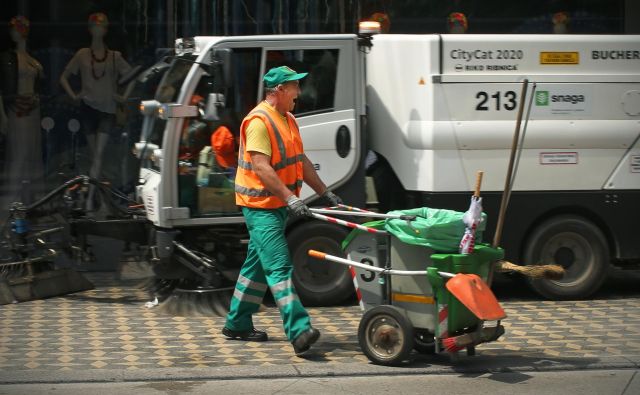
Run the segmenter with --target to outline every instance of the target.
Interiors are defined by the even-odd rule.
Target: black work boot
[[[312,327],[298,336],[292,343],[294,349],[295,355],[299,356],[303,354],[310,349],[311,345],[315,343],[320,337],[320,331]]]
[[[267,341],[268,339],[267,333],[253,328],[247,331],[236,331],[223,327],[222,334],[228,338],[233,339],[238,339],[246,341],[261,342]]]

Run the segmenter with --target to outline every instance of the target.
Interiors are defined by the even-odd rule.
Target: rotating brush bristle
[[[461,346],[456,343],[456,337],[449,337],[442,340],[443,347],[446,351],[450,353],[454,353],[460,351],[466,347],[462,346]]]
[[[152,278],[143,285],[154,301],[150,306],[155,308],[163,314],[174,316],[219,316],[224,317],[228,313],[230,301],[233,291],[233,287],[227,288],[217,288],[189,287],[184,284],[182,280],[168,280]]]

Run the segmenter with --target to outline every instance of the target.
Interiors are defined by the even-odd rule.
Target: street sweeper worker
[[[292,283],[293,267],[285,236],[285,229],[288,213],[298,217],[310,216],[310,210],[299,197],[303,181],[307,183],[313,190],[333,205],[342,204],[341,199],[329,190],[321,180],[304,152],[297,122],[291,112],[300,93],[299,81],[309,73],[299,73],[286,66],[271,68],[264,76],[266,98],[245,117],[241,125],[237,172],[235,182],[236,204],[241,207],[250,236],[247,257],[241,269],[222,334],[228,338],[249,341],[264,341],[268,339],[267,333],[254,328],[251,315],[258,310],[268,287],[271,291],[280,312],[285,333],[292,345],[297,356],[303,354],[319,339],[320,332],[312,327],[309,315],[301,303]]]

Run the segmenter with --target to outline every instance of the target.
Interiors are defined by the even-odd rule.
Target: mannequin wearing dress
[[[21,201],[25,203],[33,202],[39,193],[43,191],[44,184],[43,179],[42,138],[40,124],[40,115],[39,96],[37,90],[43,71],[41,64],[28,54],[26,42],[29,30],[29,21],[23,17],[14,17],[9,24],[11,38],[15,45],[15,50],[3,54],[2,64],[5,75],[0,90],[0,128],[6,135],[6,153],[4,174],[5,186],[3,190],[9,194],[5,197],[10,201]]]
[[[66,67],[60,78],[60,83],[70,97],[82,107],[82,126],[88,143],[90,156],[92,161],[89,173],[92,178],[101,179],[102,167],[105,149],[111,133],[115,133],[115,115],[117,103],[124,100],[123,96],[118,95],[117,88],[117,80],[129,71],[131,67],[122,56],[120,52],[108,49],[104,42],[104,37],[107,33],[108,21],[107,16],[99,12],[89,16],[89,31],[92,37],[91,47],[78,50]],[[69,84],[68,76],[80,73],[81,85],[81,91],[76,93]],[[90,202],[93,195],[93,187],[90,193]]]
[[[569,16],[567,12],[562,11],[556,13],[552,15],[553,33],[556,34],[568,34],[569,32],[568,26],[569,22]]]

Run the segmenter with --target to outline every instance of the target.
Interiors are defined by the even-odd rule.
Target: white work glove
[[[294,195],[291,195],[287,200],[288,209],[291,214],[296,217],[300,217],[311,216],[312,214],[308,207],[301,199]]]
[[[338,196],[329,190],[327,189],[322,195],[322,197],[326,199],[330,204],[332,206],[337,206],[343,203],[342,199]]]

